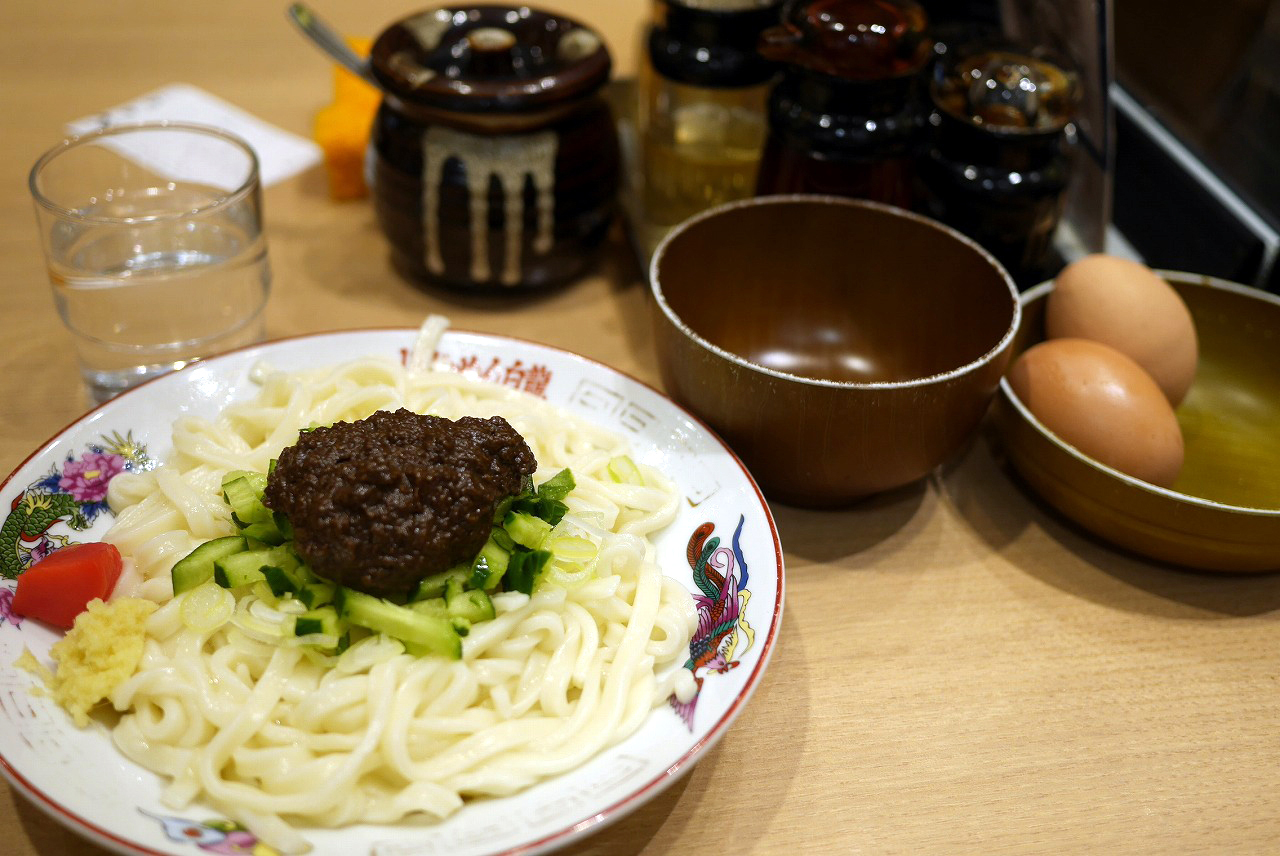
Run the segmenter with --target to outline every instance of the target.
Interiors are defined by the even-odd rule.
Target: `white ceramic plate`
[[[718,640],[719,659],[694,669],[704,681],[689,722],[669,706],[654,709],[638,733],[573,771],[510,797],[472,802],[443,823],[302,830],[320,856],[411,856],[541,852],[560,846],[630,812],[683,775],[728,729],[762,677],[778,632],[784,600],[784,563],[774,522],[760,492],[740,461],[700,422],[659,393],[600,364],[558,349],[504,337],[449,331],[437,353],[457,369],[529,391],[630,438],[638,459],[674,477],[687,497],[677,521],[656,539],[663,568],[699,595],[685,554],[693,531],[710,523],[721,542],[717,565],[739,585],[742,616],[731,639]],[[94,540],[110,525],[110,513],[101,502],[106,480],[123,466],[164,460],[170,451],[170,423],[182,413],[209,415],[252,392],[247,372],[260,358],[281,369],[316,367],[369,355],[405,356],[415,341],[416,330],[377,330],[324,334],[274,342],[213,359],[143,385],[86,415],[35,452],[0,487],[0,758],[0,768],[15,787],[64,825],[119,853],[194,856],[203,852],[253,852],[254,837],[196,804],[176,812],[159,802],[160,779],[120,757],[100,725],[78,730],[59,706],[31,692],[37,680],[12,665],[26,647],[45,663],[58,633],[34,621],[10,615],[7,607],[18,571],[53,544]]]

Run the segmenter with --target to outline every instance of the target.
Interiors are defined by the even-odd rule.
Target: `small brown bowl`
[[[1249,287],[1195,274],[1158,271],[1186,301],[1196,327],[1201,353],[1195,381],[1176,413],[1184,438],[1185,460],[1179,477],[1168,490],[1130,477],[1089,458],[1051,433],[1023,404],[1004,380],[992,414],[1010,461],[1032,488],[1067,517],[1106,540],[1149,558],[1202,570],[1244,572],[1280,570],[1280,370],[1280,297]],[[1051,281],[1023,293],[1023,324],[1013,348],[1014,357],[1043,339],[1045,303],[1053,288]]]
[[[663,381],[668,393],[711,425],[741,457],[770,498],[810,508],[836,506],[919,479],[956,452],[974,432],[987,409],[1006,365],[1021,313],[1016,288],[1004,268],[974,242],[933,220],[882,204],[833,197],[800,195],[762,197],[717,207],[677,226],[658,246],[650,266],[657,348]]]

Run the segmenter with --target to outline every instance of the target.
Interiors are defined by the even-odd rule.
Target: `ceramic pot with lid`
[[[372,46],[371,69],[385,93],[371,132],[370,181],[377,218],[391,245],[394,264],[407,276],[435,284],[474,291],[536,288],[569,280],[584,270],[614,217],[619,174],[618,142],[611,112],[599,93],[611,71],[610,53],[596,32],[571,19],[524,6],[467,6],[429,9],[403,19],[384,30]]]

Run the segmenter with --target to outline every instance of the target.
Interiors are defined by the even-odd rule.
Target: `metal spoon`
[[[373,74],[368,61],[351,50],[339,34],[319,18],[304,4],[295,2],[288,7],[288,15],[307,38],[340,64],[375,87],[381,88],[381,84]]]

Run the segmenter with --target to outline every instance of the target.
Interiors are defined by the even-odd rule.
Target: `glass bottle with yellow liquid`
[[[668,227],[714,205],[754,195],[757,170],[766,130],[765,107],[776,66],[756,52],[760,32],[779,21],[782,4],[779,0],[655,0],[655,20],[648,34],[647,59],[641,78],[641,114],[645,216],[651,224]]]

